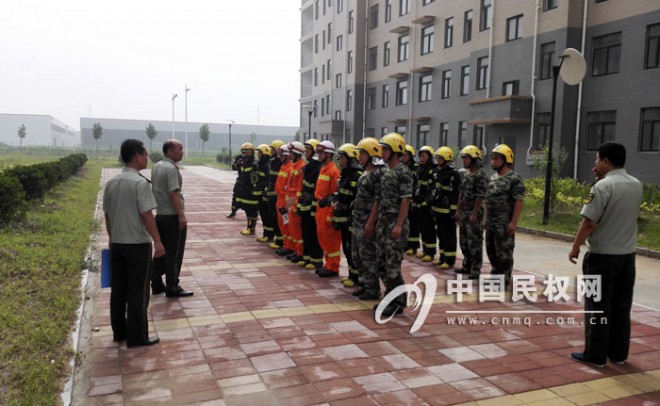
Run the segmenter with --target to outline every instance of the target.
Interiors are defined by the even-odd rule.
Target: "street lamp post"
[[[172,97],[172,138],[175,138],[175,99],[176,99],[178,95],[177,94],[173,94]]]
[[[315,106],[313,105],[303,105],[303,109],[304,108],[308,109],[308,134],[306,138],[303,132],[303,141],[305,141],[312,138],[312,131],[311,122],[312,116],[315,110]]]
[[[185,86],[185,138],[185,152],[186,158],[188,155],[188,132],[187,125],[188,127],[187,107],[187,95],[190,90],[187,86],[187,83]]]
[[[232,144],[231,137],[231,133],[232,125],[236,122],[232,120],[225,120],[229,122],[228,125],[229,133],[228,131],[229,141],[229,163],[231,164],[233,158],[232,156],[232,152],[231,148]]]

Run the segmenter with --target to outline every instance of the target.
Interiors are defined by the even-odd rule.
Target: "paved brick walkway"
[[[410,310],[386,324],[375,323],[371,302],[356,301],[337,279],[321,279],[277,256],[268,247],[238,233],[246,224],[242,212],[232,221],[224,217],[230,204],[234,174],[201,167],[190,167],[182,171],[190,231],[180,285],[196,293],[192,298],[169,299],[161,295],[152,297],[149,309],[151,333],[160,336],[160,345],[130,350],[113,342],[109,321],[109,289],[100,289],[97,273],[90,277],[90,295],[94,297],[90,320],[92,334],[85,340],[74,388],[73,405],[121,404],[298,405],[317,404],[346,405],[382,405],[389,404],[438,405],[462,403],[483,405],[660,404],[660,312],[635,305],[631,356],[627,364],[593,368],[569,360],[568,353],[582,350],[583,336],[581,305],[575,302],[513,301],[479,303],[477,294],[465,295],[459,304],[455,295],[446,295],[447,283],[456,276],[415,259],[404,261],[404,278],[411,283],[424,274],[433,274],[439,285],[429,314],[420,330],[411,334],[410,329],[419,312]],[[487,311],[507,313],[503,314],[448,313]],[[535,279],[539,295],[543,290],[542,279]],[[117,170],[104,170],[104,180],[113,175]],[[105,246],[108,239],[102,231],[99,244]],[[556,314],[528,313],[553,310]],[[342,261],[341,275],[348,273]]]

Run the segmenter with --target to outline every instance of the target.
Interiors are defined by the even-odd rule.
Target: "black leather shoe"
[[[302,256],[296,255],[292,257],[291,256],[290,260],[292,263],[296,263],[296,264],[304,259]]]
[[[126,337],[124,336],[119,337],[115,336],[113,336],[113,342],[120,343],[126,340]]]
[[[377,292],[368,290],[364,290],[359,296],[358,294],[358,299],[363,300],[376,300],[380,299],[380,292]]]
[[[466,268],[462,268],[460,269],[454,269],[455,273],[460,274],[469,274],[470,272],[471,271],[464,269]]]
[[[162,293],[166,291],[166,287],[163,285],[155,285],[157,286],[152,286],[152,295],[157,295]]]
[[[318,276],[323,278],[330,277],[336,277],[338,276],[338,272],[331,271],[331,270],[324,269],[318,272]]]
[[[389,317],[389,316],[393,316],[401,314],[404,312],[404,309],[396,304],[392,303],[389,303],[382,312],[382,316]]]
[[[154,345],[159,343],[160,341],[158,337],[149,337],[145,342],[133,344],[127,344],[127,348],[133,348],[145,346],[149,346]]]
[[[226,216],[226,218],[232,218],[236,216],[236,211],[234,210],[230,211]]]
[[[172,298],[173,297],[188,297],[193,296],[194,292],[185,290],[179,286],[177,286],[174,290],[170,290],[166,291],[166,297]]]
[[[600,363],[589,360],[585,357],[584,353],[571,353],[569,357],[575,361],[589,365],[595,367],[601,368],[605,366],[605,362]]]

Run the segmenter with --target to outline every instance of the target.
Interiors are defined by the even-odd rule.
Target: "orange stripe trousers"
[[[302,257],[304,255],[303,250],[302,223],[302,218],[297,212],[295,213],[290,210],[289,213],[289,219],[288,230],[291,241],[292,247],[291,249],[295,251],[297,255]]]
[[[324,252],[325,262],[325,269],[335,272],[339,272],[340,261],[341,257],[341,232],[332,228],[332,207],[326,207],[322,208],[317,208],[316,216],[317,232],[320,245]]]

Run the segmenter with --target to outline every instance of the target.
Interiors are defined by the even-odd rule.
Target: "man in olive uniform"
[[[316,185],[322,165],[315,152],[319,141],[315,139],[310,139],[304,142],[305,152],[307,163],[302,169],[303,175],[303,182],[302,189],[298,204],[298,213],[301,215],[303,247],[303,258],[305,265],[305,269],[312,270],[320,270],[323,266],[323,252],[318,239],[315,215],[317,207],[317,203],[314,196]]]
[[[432,202],[431,207],[437,229],[440,251],[440,255],[438,260],[433,263],[440,266],[444,271],[454,266],[456,258],[456,250],[457,246],[455,213],[456,211],[460,186],[460,176],[453,166],[453,151],[448,146],[442,146],[435,152],[434,156],[438,169],[434,176],[434,191],[435,197]]]
[[[259,201],[258,205],[259,213],[262,223],[263,233],[262,237],[258,237],[256,241],[264,243],[273,241],[274,235],[274,229],[270,219],[272,219],[269,210],[268,185],[270,170],[270,159],[272,155],[272,150],[267,144],[262,144],[257,147],[257,180],[254,186],[253,194]]]
[[[459,242],[464,258],[462,264],[462,269],[455,269],[456,273],[469,275],[469,279],[479,279],[483,258],[483,201],[486,194],[488,183],[488,177],[481,168],[482,151],[474,145],[469,145],[463,148],[460,155],[463,161],[463,166],[467,170],[462,178],[460,189],[458,207],[455,220],[459,222]]]
[[[362,300],[380,299],[380,283],[378,275],[378,253],[379,249],[375,234],[375,228],[378,217],[378,207],[376,199],[380,196],[380,184],[382,176],[387,169],[381,157],[382,149],[376,138],[368,137],[361,140],[357,145],[360,165],[365,169],[358,180],[351,224],[352,236],[352,254],[354,265],[359,271],[359,279],[360,289],[352,293]]]
[[[497,172],[490,177],[485,199],[486,213],[486,244],[487,254],[492,267],[491,274],[504,274],[505,287],[509,286],[514,262],[513,253],[515,246],[515,233],[522,210],[525,191],[523,180],[513,169],[514,157],[513,151],[505,144],[498,144],[491,153],[491,168]]]
[[[377,240],[380,247],[379,276],[387,288],[386,294],[405,283],[402,275],[401,266],[408,239],[409,228],[408,215],[412,194],[413,182],[413,176],[409,168],[399,160],[405,152],[405,141],[399,133],[390,133],[382,137],[379,143],[382,148],[383,159],[387,163],[389,170],[383,174],[381,181],[380,195],[377,200],[379,211],[377,230]],[[403,313],[407,303],[407,293],[402,293],[388,304],[382,312],[383,316],[387,317]]]
[[[421,256],[423,262],[431,262],[436,253],[437,245],[437,239],[435,225],[432,219],[430,206],[428,202],[428,195],[433,186],[434,180],[434,176],[436,169],[433,160],[434,149],[429,146],[424,146],[418,150],[419,164],[416,170],[413,196],[412,203],[413,211],[416,217],[416,222],[421,233],[422,252],[417,254],[417,258]]]
[[[152,260],[152,239],[155,247],[154,257],[158,258],[164,255],[164,248],[160,238],[152,211],[156,206],[150,182],[138,172],[147,167],[148,153],[142,142],[134,139],[127,139],[121,144],[120,151],[121,159],[125,166],[119,174],[108,181],[104,187],[103,204],[107,231],[110,243],[112,273],[110,303],[110,316],[114,342],[127,341],[128,348],[156,344],[160,339],[148,336],[147,308],[149,301],[149,285]]]
[[[272,159],[270,159],[269,166],[270,167],[267,188],[269,221],[273,228],[273,237],[269,241],[269,247],[273,249],[278,249],[282,247],[283,243],[283,239],[278,222],[278,211],[276,207],[277,197],[275,190],[275,186],[282,163],[282,159],[280,155],[279,148],[285,143],[280,140],[273,140],[270,145]]]

